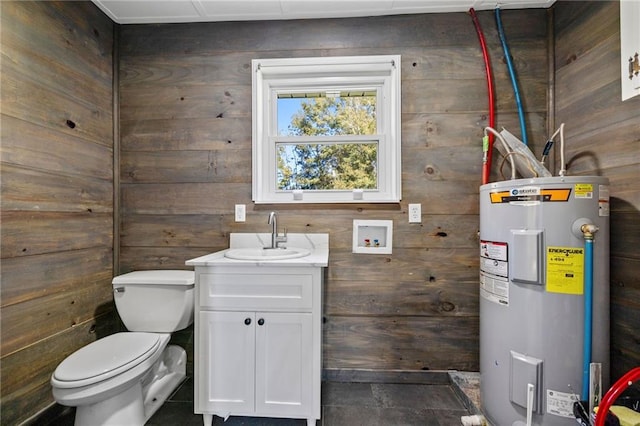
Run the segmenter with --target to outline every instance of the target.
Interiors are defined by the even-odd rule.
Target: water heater
[[[577,399],[586,400],[589,395],[583,395],[585,356],[592,362],[601,364],[602,386],[607,390],[609,381],[609,188],[607,178],[573,176],[518,179],[482,185],[480,189],[480,375],[482,409],[489,422],[497,426],[523,425],[558,426],[576,424],[572,403]]]

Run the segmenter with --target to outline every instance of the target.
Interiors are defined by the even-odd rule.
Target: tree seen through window
[[[281,142],[277,144],[277,187],[281,190],[334,190],[377,189],[378,143],[370,141],[344,142],[319,141],[313,142]],[[359,94],[354,96],[346,94],[331,97],[319,95],[306,98],[289,96],[278,98],[279,124],[279,133],[284,136],[316,136],[373,135],[377,133],[376,124],[376,95]],[[280,111],[284,112],[283,117],[280,116]]]

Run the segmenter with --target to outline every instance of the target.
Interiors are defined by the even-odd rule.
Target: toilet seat
[[[56,369],[52,378],[55,382],[57,387],[64,388],[73,388],[90,385],[108,379],[133,368],[153,355],[161,344],[161,335],[155,333],[135,332],[121,332],[102,338],[78,350],[65,359]]]

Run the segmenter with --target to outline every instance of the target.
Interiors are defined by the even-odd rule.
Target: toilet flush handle
[[[125,292],[125,288],[123,287],[117,287],[115,288],[114,289],[114,293],[123,293]]]

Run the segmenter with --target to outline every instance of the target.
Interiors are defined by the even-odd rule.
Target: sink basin
[[[304,257],[310,254],[309,250],[301,248],[290,247],[288,248],[267,249],[263,248],[241,248],[231,249],[226,252],[225,257],[238,260],[254,260],[258,261],[283,260]]]

